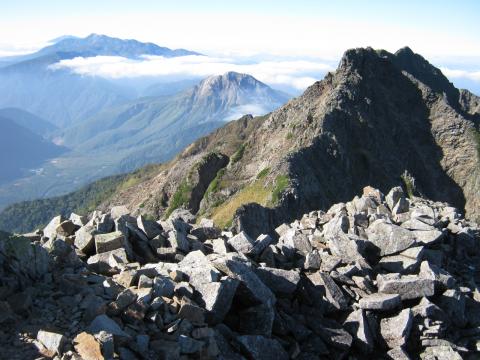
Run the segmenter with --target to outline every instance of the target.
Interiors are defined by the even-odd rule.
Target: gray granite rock
[[[380,331],[382,336],[384,340],[390,349],[401,347],[406,344],[411,331],[413,317],[410,309],[404,309],[397,316],[382,319],[380,323]]]
[[[400,295],[396,294],[389,294],[376,293],[363,297],[359,302],[359,307],[362,309],[368,310],[389,311],[395,309],[401,305],[401,299]]]
[[[380,219],[373,222],[366,231],[369,241],[379,249],[379,255],[383,256],[398,253],[414,245],[416,241],[415,235],[411,232],[399,226],[388,223],[384,220]]]
[[[385,275],[377,275],[377,284],[379,292],[389,294],[399,294],[402,300],[420,298],[426,296],[426,297],[434,295],[434,280],[429,279],[425,279],[415,275],[407,275],[401,276],[398,274],[389,274]]]

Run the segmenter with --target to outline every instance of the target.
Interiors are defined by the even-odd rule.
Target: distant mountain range
[[[190,142],[186,139],[195,139],[224,124],[225,121],[236,119],[247,113],[257,115],[268,113],[288,100],[288,95],[276,91],[249,75],[232,72],[219,76],[211,76],[191,88],[174,95],[136,100],[121,106],[110,108],[99,113],[82,123],[65,131],[61,141],[82,152],[98,151],[103,152],[125,152],[124,157],[139,164],[155,161],[163,161],[170,158]]]
[[[143,55],[149,55],[169,57],[192,55],[200,55],[199,53],[183,49],[172,49],[159,46],[153,43],[145,43],[131,39],[125,40],[97,34],[91,34],[84,38],[72,36],[64,36],[51,40],[52,44],[32,54],[18,56],[7,58],[10,62],[18,63],[38,58],[45,58],[53,54],[58,56],[62,59],[69,59],[79,56],[83,57],[102,56],[118,56],[135,59]]]
[[[249,75],[229,72],[219,76],[212,76],[189,88],[176,94],[131,100],[119,105],[109,106],[103,105],[95,114],[72,126],[54,131],[52,139],[70,149],[57,158],[55,162],[45,162],[41,173],[23,177],[9,186],[0,186],[0,207],[12,202],[21,200],[62,194],[101,177],[133,170],[145,164],[168,161],[185,146],[229,121],[247,113],[261,115],[271,111],[288,101],[289,96],[273,89]]]
[[[144,43],[134,40],[124,40],[101,35],[93,34],[85,38],[68,37],[62,38],[57,42],[40,50],[36,53],[4,59],[4,65],[0,67],[0,107],[16,107],[26,110],[51,121],[58,127],[66,127],[84,120],[106,107],[117,105],[129,100],[136,98],[136,92],[128,87],[107,80],[102,78],[78,75],[66,69],[53,69],[49,66],[63,60],[78,57],[107,56],[119,56],[135,59],[142,55],[153,55],[171,57],[190,55],[198,55],[198,53],[182,49],[173,50],[150,43]]]

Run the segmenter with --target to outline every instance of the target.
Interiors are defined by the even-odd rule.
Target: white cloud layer
[[[249,74],[261,81],[273,85],[283,85],[302,90],[323,77],[325,73],[335,69],[332,65],[326,62],[307,60],[286,60],[240,63],[230,58],[226,58],[203,56],[186,56],[171,58],[167,58],[160,56],[143,56],[139,61],[115,56],[98,56],[96,57],[79,57],[67,60],[63,60],[51,66],[53,70],[66,68],[78,74],[92,76],[98,76],[115,79],[140,77],[145,76],[168,77],[203,77],[221,74],[230,71]]]
[[[477,82],[480,82],[480,71],[470,71],[466,70],[452,69],[446,67],[442,67],[440,68],[443,74],[449,78],[454,79],[465,79]]]

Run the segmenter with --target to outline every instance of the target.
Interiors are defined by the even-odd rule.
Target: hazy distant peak
[[[153,43],[145,43],[132,39],[121,39],[101,34],[92,33],[86,37],[82,38],[71,36],[65,36],[55,39],[53,44],[42,49],[32,56],[41,56],[53,53],[63,52],[72,53],[77,53],[81,56],[120,56],[130,58],[137,58],[142,55],[152,55],[170,57],[190,55],[198,55],[198,53],[183,49],[172,49],[165,47],[161,47]]]
[[[268,86],[258,80],[250,75],[231,71],[220,75],[216,75],[210,76],[203,80],[198,86],[198,93],[201,94],[216,93],[224,91],[228,89],[235,90],[245,89],[249,88],[249,89],[257,87],[262,88],[268,88]]]
[[[79,39],[78,37],[71,35],[64,35],[50,40],[49,43],[54,44],[64,40],[71,39]]]

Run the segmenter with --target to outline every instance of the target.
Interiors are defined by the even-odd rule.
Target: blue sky
[[[185,48],[201,52],[210,56],[262,60],[270,59],[309,60],[319,59],[326,64],[336,63],[346,48],[368,46],[394,51],[407,45],[443,69],[452,79],[470,87],[480,86],[480,1],[409,0],[405,1],[353,0],[338,1],[300,0],[293,1],[277,0],[210,1],[96,0],[73,1],[69,0],[0,0],[0,55],[8,55],[31,51],[45,45],[49,40],[65,34],[85,36],[91,33],[100,33],[123,38],[132,38],[174,48]]]
[[[63,0],[18,0],[3,2],[0,8],[0,22],[5,25],[0,28],[0,43],[5,44],[12,42],[24,43],[46,41],[50,37],[71,33],[82,35],[93,32],[108,32],[112,35],[129,33],[138,38],[150,37],[152,41],[164,40],[171,45],[177,40],[179,46],[195,47],[197,35],[191,33],[196,29],[204,37],[219,38],[213,25],[217,21],[228,27],[229,22],[222,22],[222,18],[232,20],[232,27],[241,24],[245,27],[256,26],[263,21],[270,25],[270,30],[260,27],[259,31],[268,32],[272,43],[280,42],[284,33],[294,34],[301,39],[312,40],[310,54],[322,55],[322,46],[326,55],[338,55],[338,49],[330,49],[326,37],[337,35],[339,29],[352,24],[353,41],[347,42],[343,36],[338,39],[339,45],[355,46],[355,39],[359,47],[369,42],[374,46],[389,46],[388,39],[383,39],[382,34],[391,37],[391,46],[398,46],[396,39],[400,34],[395,31],[411,30],[404,34],[405,41],[424,48],[417,50],[439,56],[459,56],[480,55],[480,48],[475,50],[473,44],[479,45],[480,23],[480,1],[446,1],[438,0],[408,1],[350,0],[339,1],[299,0],[294,1],[276,0],[210,1],[98,0],[67,1]],[[223,29],[230,37],[230,43],[235,50],[241,42],[241,30]],[[221,37],[217,43],[197,42],[199,47],[216,51],[228,45]],[[161,25],[166,16],[177,25],[171,27],[172,33],[168,34]],[[301,32],[301,25],[309,22],[319,25],[307,34]],[[354,26],[366,29],[361,33],[367,38],[357,39]],[[456,45],[449,51],[454,39],[467,43],[462,47]],[[34,29],[28,29],[28,22],[39,26]],[[252,51],[258,51],[259,44],[252,44]],[[203,32],[198,28],[209,24]],[[431,41],[437,46],[425,46]],[[326,22],[330,27],[322,27]]]

